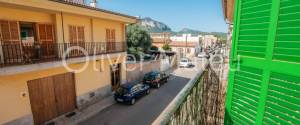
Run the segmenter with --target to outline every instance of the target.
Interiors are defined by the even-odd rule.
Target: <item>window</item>
[[[190,48],[187,48],[187,53],[190,53],[191,52]]]
[[[132,88],[131,92],[134,93],[138,92],[139,90],[139,86],[136,86],[132,87]]]
[[[115,29],[106,29],[106,35],[107,49],[109,51],[111,51],[115,50],[116,47],[115,46],[116,39],[115,38]]]
[[[106,29],[106,42],[116,42],[115,35],[115,29]]]
[[[0,20],[0,33],[2,37],[2,40],[3,44],[10,43],[20,43],[19,25],[19,22],[15,21],[12,21]]]
[[[85,26],[71,26],[70,24],[69,29],[69,42],[72,43],[85,42],[84,27]]]

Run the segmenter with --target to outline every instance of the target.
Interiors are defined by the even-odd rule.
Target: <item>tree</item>
[[[172,49],[169,44],[164,44],[162,48],[163,50],[167,51],[171,51]]]
[[[138,25],[134,24],[127,26],[126,32],[128,51],[129,54],[133,54],[138,59],[140,59],[140,56],[142,56],[150,49],[152,44],[152,40],[150,36],[150,35],[147,30]]]

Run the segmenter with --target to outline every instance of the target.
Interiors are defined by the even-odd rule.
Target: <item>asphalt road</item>
[[[164,84],[158,89],[152,89],[150,94],[138,100],[135,105],[131,105],[121,104],[117,103],[103,110],[97,114],[85,121],[80,123],[80,125],[150,125],[160,114],[168,105],[188,82],[193,75],[197,72],[196,70],[186,69],[177,69],[172,76],[168,83]]]

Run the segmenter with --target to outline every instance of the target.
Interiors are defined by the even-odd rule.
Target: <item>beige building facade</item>
[[[136,23],[136,18],[134,17],[75,3],[70,3],[65,1],[27,0],[0,0],[0,97],[1,101],[0,114],[0,124],[41,124],[59,116],[84,107],[101,100],[111,95],[116,88],[126,81],[126,71],[125,58],[126,54],[125,35],[125,28],[126,24]],[[79,46],[84,51],[78,51]],[[69,49],[75,47],[74,51]]]

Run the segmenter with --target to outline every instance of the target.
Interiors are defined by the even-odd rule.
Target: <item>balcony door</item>
[[[5,64],[9,64],[18,63],[22,61],[22,49],[20,37],[20,30],[19,23],[20,22],[16,21],[0,20],[0,42],[1,46],[0,50],[1,50],[0,54],[1,58],[1,62]]]
[[[69,41],[68,46],[76,46],[84,48],[86,48],[85,45],[85,39],[84,26],[76,26],[70,25],[69,28]],[[69,55],[69,56],[74,57],[83,56],[83,52],[82,52],[78,50],[72,50]]]
[[[116,39],[115,34],[116,36],[115,29],[106,29],[106,38],[107,48],[107,52],[112,52],[116,50]]]
[[[43,58],[50,58],[55,57],[55,47],[57,47],[57,45],[54,41],[54,32],[53,25],[51,24],[39,24],[41,23],[37,24],[38,28],[37,27],[38,32],[38,36],[39,42],[36,43],[39,44],[40,44],[41,52],[43,56]]]

